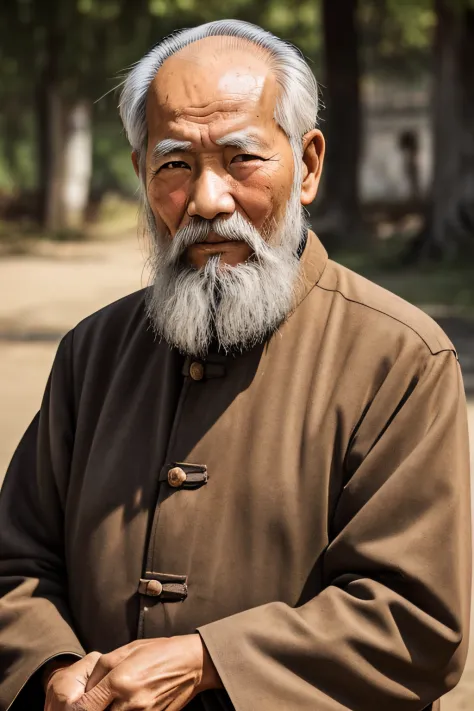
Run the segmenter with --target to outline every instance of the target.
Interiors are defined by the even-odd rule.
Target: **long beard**
[[[223,350],[248,349],[265,339],[278,328],[293,307],[300,266],[297,252],[306,224],[299,197],[294,194],[290,197],[284,217],[263,239],[259,232],[238,213],[225,220],[208,221],[195,218],[171,239],[169,235],[158,232],[149,204],[145,201],[145,212],[148,228],[153,237],[151,259],[153,278],[147,299],[147,311],[157,336],[186,354],[201,356],[205,355],[213,338]],[[203,268],[196,269],[184,263],[182,258],[187,246],[203,239],[211,230],[226,239],[245,240],[253,250],[252,256],[245,262],[232,267],[221,262],[219,255],[211,257]]]

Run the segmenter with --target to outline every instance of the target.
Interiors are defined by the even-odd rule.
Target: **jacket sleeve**
[[[14,709],[42,710],[45,699],[34,673],[50,658],[65,653],[81,657],[84,652],[74,632],[67,601],[67,586],[64,551],[64,509],[70,461],[74,436],[70,349],[72,336],[68,334],[60,345],[46,389],[40,412],[29,426],[12,459],[0,496],[0,709],[4,711],[13,704]]]
[[[409,388],[401,394],[395,378],[388,376],[351,439],[346,458],[346,481],[338,499],[329,543],[324,554],[322,592],[296,610],[276,601],[206,625],[198,629],[237,711],[290,709],[328,711],[380,709],[387,711],[419,711],[429,706],[456,684],[464,666],[468,644],[471,554],[468,434],[465,399],[458,362],[453,352],[445,351],[428,357],[414,374]]]

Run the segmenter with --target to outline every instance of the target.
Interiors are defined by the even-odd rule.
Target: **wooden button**
[[[182,468],[178,467],[174,467],[168,471],[168,482],[171,487],[177,488],[181,486],[186,480],[186,474]]]
[[[163,588],[162,583],[157,580],[150,580],[147,585],[147,589],[146,594],[150,596],[159,596],[162,592]]]
[[[192,379],[196,381],[202,380],[204,376],[204,367],[202,363],[198,362],[193,362],[190,366],[189,372]]]

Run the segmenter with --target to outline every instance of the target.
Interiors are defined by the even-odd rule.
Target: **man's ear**
[[[314,129],[303,136],[303,154],[302,158],[303,164],[303,178],[301,188],[301,205],[309,205],[315,199],[318,189],[323,165],[325,150],[325,142],[324,137],[319,129]]]
[[[139,177],[139,161],[137,152],[134,150],[131,155],[132,163],[137,177]]]

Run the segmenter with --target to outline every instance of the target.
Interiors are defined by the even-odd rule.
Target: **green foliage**
[[[136,193],[137,185],[137,180],[131,164],[130,148],[121,135],[118,117],[115,121],[108,121],[96,122],[94,133],[93,154],[92,195],[101,195],[106,189],[132,196]]]
[[[397,36],[400,40],[404,50],[411,50],[426,49],[430,46],[431,34],[435,24],[435,15],[432,0],[418,0],[414,3],[407,0],[387,0],[387,28],[392,36],[387,39],[388,51],[393,53],[395,50],[395,46],[390,44],[390,40]]]
[[[388,75],[402,79],[416,79],[430,70],[432,40],[436,19],[433,0],[361,0],[360,11],[361,45],[366,72],[372,75],[381,76]]]
[[[269,5],[262,19],[262,25],[270,30],[278,36],[282,37],[297,45],[308,59],[315,63],[315,73],[319,74],[321,61],[322,35],[320,3],[310,0],[304,0],[298,3],[290,5],[280,0],[274,0]]]

